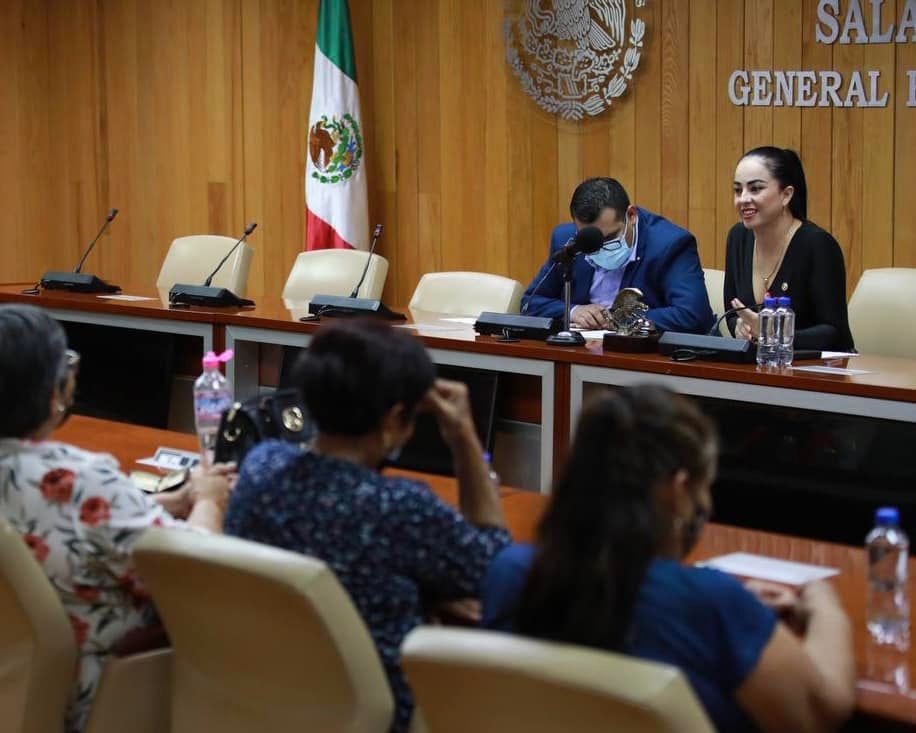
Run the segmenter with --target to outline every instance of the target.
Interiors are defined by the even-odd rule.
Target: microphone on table
[[[697,359],[707,359],[737,363],[752,363],[756,358],[756,347],[752,342],[745,339],[724,338],[719,335],[718,328],[722,321],[730,315],[746,310],[758,310],[764,305],[760,303],[727,309],[716,321],[713,327],[705,334],[682,333],[673,331],[668,331],[662,334],[659,340],[659,351],[677,361],[691,361]]]
[[[94,275],[85,274],[81,272],[83,264],[102,235],[108,228],[119,212],[118,208],[111,208],[102,226],[87,248],[76,266],[72,272],[54,271],[45,272],[40,281],[40,285],[46,289],[65,289],[74,292],[92,293],[99,292],[112,293],[120,291],[120,287],[105,282]]]
[[[755,304],[731,308],[725,311],[716,321],[713,327],[709,331],[707,335],[713,336],[717,335],[721,322],[729,316],[737,313],[743,310],[748,310],[759,311],[759,309],[763,307],[763,302]]]
[[[239,297],[227,288],[217,287],[211,287],[212,280],[229,258],[257,227],[257,222],[252,221],[246,227],[242,235],[219,262],[216,267],[205,280],[203,285],[174,284],[169,293],[169,304],[175,306],[194,305],[211,307],[242,306],[254,306],[254,301]]]
[[[383,231],[383,225],[377,223],[374,228],[372,239],[366,262],[358,281],[348,296],[344,296],[325,294],[315,294],[309,302],[309,311],[310,315],[300,318],[301,322],[316,321],[322,316],[334,317],[349,316],[363,316],[376,317],[388,320],[407,320],[405,315],[392,310],[378,299],[356,297],[367,275],[377,243]]]
[[[555,263],[559,263],[571,261],[577,254],[590,254],[599,250],[603,244],[604,236],[600,229],[594,226],[587,226],[578,231],[575,236],[568,241],[563,247],[551,256],[551,261]]]

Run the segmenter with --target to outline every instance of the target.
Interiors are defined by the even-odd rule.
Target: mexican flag
[[[361,117],[349,12],[347,0],[320,0],[314,67],[314,77],[308,133],[308,152],[305,176],[305,198],[307,213],[305,249],[342,248],[369,249],[367,191]]]

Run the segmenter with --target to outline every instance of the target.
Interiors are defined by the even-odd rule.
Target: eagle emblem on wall
[[[524,89],[543,109],[564,118],[576,120],[600,114],[625,92],[639,64],[646,27],[643,19],[636,17],[645,6],[647,0],[508,0],[504,24],[508,63]]]

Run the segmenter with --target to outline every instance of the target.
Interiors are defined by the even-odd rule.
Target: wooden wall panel
[[[525,96],[505,61],[504,0],[350,0],[363,112],[371,221],[386,225],[379,251],[391,260],[386,299],[405,304],[423,271],[475,268],[529,281],[545,257],[550,229],[566,217],[572,188],[585,176],[613,175],[627,187],[634,201],[694,230],[705,266],[723,267],[725,234],[735,220],[731,190],[734,167],[743,149],[766,143],[799,149],[809,181],[809,216],[836,235],[846,255],[850,290],[864,267],[916,266],[916,166],[916,109],[907,108],[907,70],[916,68],[916,45],[825,46],[814,42],[817,0],[648,0],[642,61],[629,90],[603,116],[578,122],[558,121]],[[194,232],[237,233],[248,220],[258,220],[250,293],[279,293],[304,238],[304,169],[318,0],[0,0],[0,93],[4,102],[0,123],[0,200],[12,234],[0,250],[3,280],[33,280],[48,267],[70,267],[111,205],[122,213],[86,267],[120,284],[151,283],[172,237]],[[893,100],[886,109],[734,107],[726,97],[729,74],[736,69],[879,69]],[[895,20],[901,0],[883,3],[884,22]]]

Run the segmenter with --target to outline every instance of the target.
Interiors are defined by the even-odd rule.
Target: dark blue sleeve
[[[513,631],[516,610],[533,557],[533,547],[529,545],[512,545],[501,552],[495,557],[488,570],[484,579],[481,592],[482,608],[481,627],[503,631]]]
[[[493,527],[479,527],[470,523],[457,511],[440,500],[425,485],[404,479],[390,479],[385,483],[389,498],[387,502],[392,531],[392,556],[398,571],[417,581],[423,590],[443,598],[476,597],[480,594],[480,584],[492,558],[512,541],[506,529]]]
[[[558,318],[562,318],[564,312],[562,267],[554,265],[551,259],[552,255],[565,245],[569,238],[575,234],[575,227],[571,224],[562,224],[554,228],[551,236],[550,255],[540,269],[526,289],[521,302],[522,306],[521,311],[523,315]]]
[[[718,658],[721,662],[719,669],[724,689],[733,691],[740,687],[756,666],[765,648],[772,637],[778,621],[774,612],[765,606],[735,578],[712,569],[702,569],[706,596],[714,604],[717,626],[720,633]]]
[[[273,487],[281,485],[291,457],[299,449],[289,444],[274,440],[266,440],[254,447],[246,456],[239,470],[239,476],[235,488],[231,493],[224,521],[224,532],[229,535],[239,536],[258,541],[267,541],[261,515],[265,505],[261,499],[263,494]]]
[[[692,333],[706,333],[713,324],[713,316],[709,302],[695,238],[688,234],[679,237],[669,246],[663,263],[659,269],[660,284],[666,306],[649,309],[646,315],[660,331],[672,331]]]

